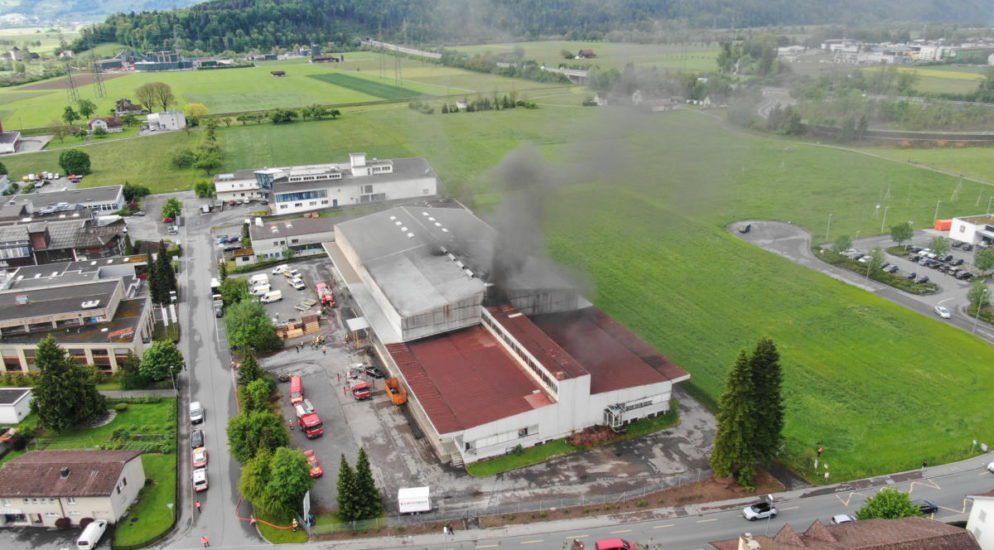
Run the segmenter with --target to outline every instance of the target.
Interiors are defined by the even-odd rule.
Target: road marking
[[[941,487],[931,479],[927,479],[924,481],[912,481],[910,484],[908,493],[911,494],[914,489],[916,484],[921,485],[932,488],[937,490],[941,490]]]
[[[842,502],[844,506],[848,507],[851,501],[853,496],[858,495],[866,497],[866,495],[860,492],[852,491],[844,499],[837,494],[834,495]]]
[[[610,534],[621,534],[631,532],[631,529],[622,529],[624,530],[619,530],[611,531]]]
[[[496,544],[491,544],[489,545],[483,545],[477,546],[474,548],[480,549],[491,548],[495,548],[499,546]]]
[[[711,518],[707,519],[697,520],[696,523],[702,523],[713,522],[719,520],[716,518]]]
[[[580,539],[589,537],[590,536],[585,534],[583,535],[576,535],[567,537],[567,539]]]
[[[654,526],[651,528],[656,529],[660,529],[673,527],[676,524],[663,524],[665,525],[660,525]]]
[[[519,543],[522,545],[536,544],[539,543],[544,542],[544,539],[534,539],[536,540],[533,540],[523,541]]]
[[[795,510],[801,508],[798,506],[792,506],[790,507],[783,507],[779,509],[782,510],[787,511],[790,510]]]

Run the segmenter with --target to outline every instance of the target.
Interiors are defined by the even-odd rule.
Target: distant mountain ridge
[[[237,52],[333,41],[340,44],[366,35],[412,43],[434,43],[562,36],[579,39],[596,39],[613,30],[635,29],[652,31],[655,21],[680,21],[689,27],[713,28],[825,24],[867,25],[876,22],[954,22],[976,25],[994,22],[989,0],[215,0],[180,9],[140,13],[131,11],[110,16],[105,22],[86,30],[73,48],[81,50],[101,42],[118,42],[140,49],[180,49],[213,52],[228,50]],[[72,3],[93,8],[101,0],[80,0]],[[160,0],[138,2],[146,7],[164,3]],[[103,0],[105,5],[124,3],[124,0]],[[60,0],[33,0],[35,4]]]
[[[63,22],[98,22],[115,13],[139,11],[166,10],[185,7],[195,4],[199,0],[0,0],[0,24],[7,25],[49,24]]]

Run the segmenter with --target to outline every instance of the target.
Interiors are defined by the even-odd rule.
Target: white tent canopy
[[[427,512],[431,510],[430,489],[426,486],[424,487],[402,488],[398,489],[398,506],[400,514]]]

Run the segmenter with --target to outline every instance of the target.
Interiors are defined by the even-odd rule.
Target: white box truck
[[[432,510],[429,487],[424,487],[402,488],[398,489],[398,508],[400,514],[415,514],[429,512]]]
[[[248,279],[249,286],[257,286],[263,284],[269,284],[269,278],[267,274],[262,273],[260,274],[254,275]]]
[[[261,303],[266,304],[271,303],[282,300],[282,292],[279,290],[275,290],[262,295],[260,299]]]

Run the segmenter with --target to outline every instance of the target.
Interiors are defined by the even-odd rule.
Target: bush
[[[190,168],[193,164],[196,158],[194,153],[190,147],[180,147],[173,150],[170,159],[173,166],[181,169]]]
[[[71,519],[67,517],[61,517],[56,520],[54,525],[57,529],[64,530],[71,528]]]
[[[85,175],[91,173],[91,164],[89,155],[83,151],[76,149],[70,149],[62,152],[59,157],[59,164],[67,174]]]
[[[125,403],[121,402],[123,403],[118,403],[114,404],[114,410],[118,412],[122,412],[127,411],[129,407],[129,403]]]
[[[80,520],[79,524],[80,528],[85,529],[88,525],[94,521],[94,518],[89,517],[85,517]]]
[[[93,136],[99,138],[105,137],[108,133],[106,130],[101,127],[98,127],[93,130]]]

